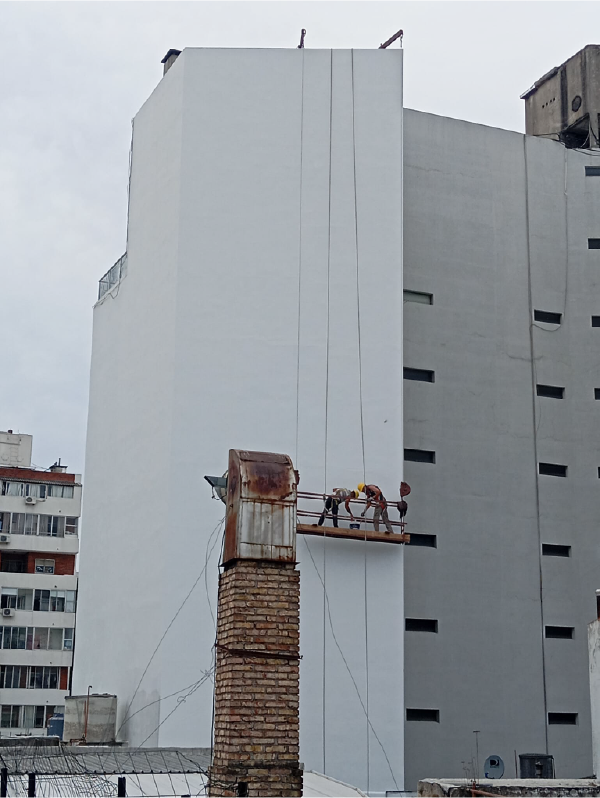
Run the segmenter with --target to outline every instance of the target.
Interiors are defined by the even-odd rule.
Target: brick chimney
[[[229,460],[224,565],[219,584],[215,683],[214,750],[208,794],[215,796],[302,796],[302,773],[299,763],[299,574],[295,567],[296,511],[296,478],[290,458],[284,455],[231,450]]]

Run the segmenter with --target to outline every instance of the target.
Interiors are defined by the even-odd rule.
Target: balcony
[[[10,533],[8,534],[2,533],[0,540],[0,553],[7,552],[37,552],[50,553],[77,554],[79,550],[79,540],[77,534],[65,534],[64,537],[59,536],[33,535]]]
[[[125,277],[127,273],[127,253],[125,253],[108,271],[99,281],[98,300],[99,300],[109,291],[119,283],[121,279]]]

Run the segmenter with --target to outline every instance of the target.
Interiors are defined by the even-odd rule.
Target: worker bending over
[[[361,483],[358,486],[358,491],[365,494],[367,501],[365,509],[361,514],[363,518],[368,510],[373,504],[374,508],[373,518],[374,530],[378,533],[380,518],[385,523],[387,533],[394,533],[387,512],[387,502],[381,490],[378,486],[372,484],[368,485]]]
[[[346,511],[350,514],[350,520],[355,521],[354,517],[350,508],[350,501],[359,497],[358,491],[342,488],[334,488],[332,496],[324,496],[325,502],[325,506],[318,522],[319,526],[323,525],[325,519],[329,511],[331,510],[334,528],[338,528],[338,507],[343,500]]]

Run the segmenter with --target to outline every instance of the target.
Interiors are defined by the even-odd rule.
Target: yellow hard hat
[[[365,488],[365,483],[359,483],[357,487],[360,494]]]

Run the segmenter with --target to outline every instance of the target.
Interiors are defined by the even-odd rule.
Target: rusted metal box
[[[295,562],[296,524],[296,477],[291,458],[284,454],[230,450],[228,471],[226,525],[223,564],[238,559],[245,559]]]

